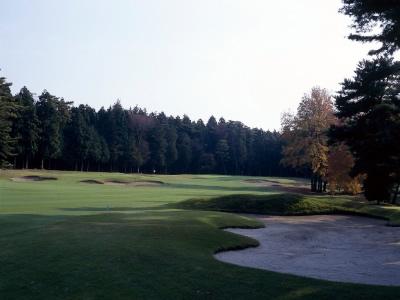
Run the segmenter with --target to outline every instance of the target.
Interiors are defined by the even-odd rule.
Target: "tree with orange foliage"
[[[328,167],[327,174],[328,188],[329,192],[334,194],[338,192],[342,192],[354,195],[359,193],[362,191],[361,186],[361,175],[353,178],[349,175],[354,165],[354,159],[351,153],[348,148],[344,143],[340,143],[331,146],[329,151],[328,160]]]
[[[282,120],[282,136],[286,143],[283,149],[283,158],[281,162],[283,165],[292,167],[298,169],[304,168],[311,171],[311,191],[320,192],[326,191],[329,149],[327,143],[328,140],[327,133],[330,127],[336,120],[334,115],[332,99],[327,90],[316,87],[312,89],[310,94],[306,94],[299,105],[296,115],[288,114],[283,115]]]

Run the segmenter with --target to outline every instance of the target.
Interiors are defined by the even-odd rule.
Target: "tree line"
[[[212,116],[206,124],[201,120],[193,121],[187,116],[179,117],[167,116],[163,113],[150,113],[139,107],[124,109],[118,101],[107,109],[102,108],[97,111],[88,105],[73,106],[73,103],[53,95],[45,90],[36,98],[25,86],[15,95],[11,94],[10,85],[5,78],[0,78],[0,161],[3,167],[7,165],[16,168],[39,168],[90,171],[106,171],[164,173],[174,174],[179,173],[210,173],[240,175],[278,176],[295,175],[293,170],[280,165],[282,141],[281,136],[278,132],[264,131],[260,129],[250,128],[238,121],[225,121],[222,117],[218,121]]]

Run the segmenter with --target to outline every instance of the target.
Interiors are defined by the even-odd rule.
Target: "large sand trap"
[[[303,194],[313,194],[310,190],[309,186],[303,183],[297,183],[299,182],[289,184],[285,184],[278,181],[271,180],[265,179],[247,179],[242,181],[245,183],[249,183],[255,186],[260,187],[272,188],[274,190],[282,192],[300,193]]]
[[[164,183],[160,181],[144,180],[131,181],[113,180],[104,180],[104,181],[93,179],[89,179],[80,181],[81,183],[96,184],[100,184],[118,186],[159,186],[164,184]]]
[[[259,247],[235,251],[222,252],[215,255],[218,260],[239,265],[263,269],[278,272],[334,281],[382,285],[395,285],[400,286],[400,227],[385,227],[386,221],[354,216],[322,215],[323,216],[269,217],[256,217],[265,223],[266,227],[259,229],[227,229],[227,231],[257,239],[260,243]]]
[[[40,176],[35,175],[31,175],[29,176],[15,177],[11,178],[12,181],[19,182],[33,182],[49,180],[57,180],[57,178],[56,177]]]

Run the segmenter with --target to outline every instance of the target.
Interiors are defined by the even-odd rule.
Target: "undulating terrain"
[[[264,225],[254,219],[238,215],[230,212],[290,215],[297,214],[354,213],[384,218],[392,225],[400,224],[400,208],[392,206],[378,206],[365,203],[356,198],[291,194],[306,191],[307,182],[298,179],[265,178],[207,175],[154,176],[112,173],[59,172],[54,171],[1,171],[0,184],[0,299],[186,299],[190,298],[209,299],[311,299],[398,299],[400,288],[338,283],[306,278],[231,265],[215,260],[212,254],[223,249],[237,249],[258,245],[258,241],[221,230],[227,227],[257,228]]]

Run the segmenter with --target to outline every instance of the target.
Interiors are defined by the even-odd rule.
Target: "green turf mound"
[[[310,214],[333,213],[337,212],[337,207],[326,202],[317,201],[317,199],[307,198],[301,195],[295,194],[283,194],[261,195],[239,194],[218,197],[209,199],[191,199],[175,204],[179,208],[189,209],[212,210],[241,213],[261,214],[282,215],[301,215]]]
[[[391,209],[391,207],[380,207],[352,199],[318,197],[314,196],[312,197],[305,195],[288,193],[284,194],[271,194],[263,195],[237,194],[205,199],[203,198],[190,199],[179,203],[172,204],[173,207],[181,209],[220,211],[238,213],[274,215],[306,215],[329,214],[348,214],[372,217],[389,220],[388,225],[395,226],[400,226],[400,212],[396,209]]]

